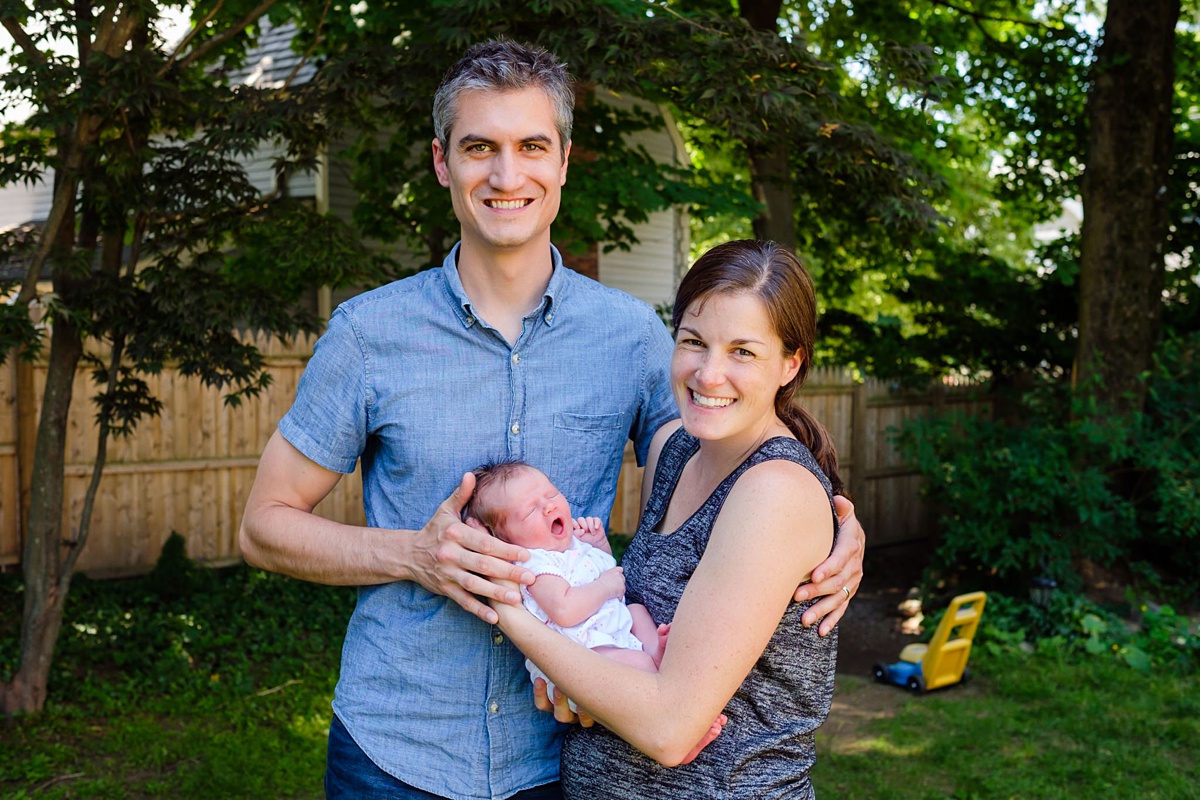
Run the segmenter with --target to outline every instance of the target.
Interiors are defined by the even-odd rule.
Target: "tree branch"
[[[200,31],[219,11],[223,7],[225,0],[218,0],[214,8],[189,31],[185,37],[181,40],[164,65],[158,72],[157,77],[163,77],[182,53]]]
[[[977,21],[1005,22],[1027,26],[1044,28],[1050,30],[1060,31],[1066,29],[1062,26],[1033,20],[989,15],[956,5],[946,0],[930,0],[933,5],[947,8],[961,14],[968,16]]]
[[[40,66],[46,64],[46,59],[44,55],[37,47],[34,41],[14,17],[5,16],[0,21],[22,50],[34,63]]]
[[[88,538],[98,488],[107,459],[107,450],[108,442],[111,437],[111,429],[107,417],[102,414],[99,423],[97,449],[90,481],[86,490],[77,534],[67,552],[60,575],[60,583],[69,581],[74,572],[74,568],[79,556],[82,552]],[[124,346],[124,335],[119,335],[114,338],[111,353],[106,394],[111,396],[116,387]]]
[[[313,40],[301,58],[284,81],[284,88],[289,87],[291,83],[302,67],[308,60],[316,46],[320,41],[321,34],[326,15],[330,5],[330,0],[326,0],[315,30]]]
[[[204,55],[242,32],[252,23],[263,16],[278,0],[263,0],[263,2],[237,23],[211,39],[207,40],[190,52],[179,62],[181,67],[187,67]]]
[[[111,23],[101,26],[105,28],[102,32],[98,32],[93,45],[94,49],[104,53],[111,58],[116,58],[125,47],[132,37],[134,32],[141,23],[143,16],[139,13],[130,13],[123,5],[121,10],[113,19]]]

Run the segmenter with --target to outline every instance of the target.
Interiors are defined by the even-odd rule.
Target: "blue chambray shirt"
[[[609,517],[626,440],[633,439],[638,463],[643,463],[653,432],[678,414],[669,388],[670,334],[648,305],[567,269],[552,247],[553,273],[539,308],[527,315],[515,347],[473,312],[456,270],[457,245],[442,266],[358,296],[338,306],[300,381],[295,403],[278,425],[281,434],[307,457],[329,470],[350,474],[361,456],[367,524],[388,529],[419,530],[457,486],[463,473],[490,459],[522,459],[543,470],[568,498],[575,516]],[[363,751],[386,772],[421,789],[454,799],[499,798],[557,779],[562,727],[535,708],[523,657],[501,634],[446,598],[404,581],[360,588],[345,641],[333,708]]]

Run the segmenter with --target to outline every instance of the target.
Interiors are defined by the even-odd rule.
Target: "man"
[[[301,381],[295,402],[264,451],[243,519],[239,540],[248,563],[306,580],[361,587],[345,642],[330,734],[326,787],[329,797],[557,798],[559,724],[531,702],[522,657],[494,627],[488,599],[519,604],[520,594],[495,579],[531,583],[534,576],[512,563],[529,555],[463,523],[459,516],[474,487],[470,469],[487,460],[521,458],[548,474],[581,516],[608,518],[625,442],[632,438],[641,464],[654,430],[677,414],[669,387],[670,336],[649,306],[565,269],[549,239],[568,165],[573,94],[565,68],[548,53],[509,42],[491,42],[473,47],[447,74],[434,100],[433,164],[440,182],[450,190],[462,237],[442,266],[356,297],[337,308]],[[842,545],[818,571],[823,580],[802,589],[809,596],[834,593],[811,611],[830,629],[861,579],[863,536],[851,516]],[[361,456],[368,527],[346,526],[310,513]],[[558,697],[556,716],[568,719],[565,703]]]

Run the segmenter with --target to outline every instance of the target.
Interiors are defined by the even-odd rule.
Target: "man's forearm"
[[[243,555],[249,565],[308,581],[332,585],[370,585],[410,578],[412,532],[353,526],[332,521],[299,509],[277,506],[252,511],[248,509],[239,533],[239,541]]]

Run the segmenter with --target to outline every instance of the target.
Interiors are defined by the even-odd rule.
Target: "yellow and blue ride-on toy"
[[[905,646],[900,653],[900,661],[891,665],[877,664],[872,668],[876,681],[902,686],[918,694],[959,683],[970,678],[966,667],[971,647],[986,601],[986,592],[974,592],[954,597],[928,644],[915,643]]]

